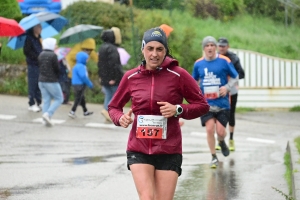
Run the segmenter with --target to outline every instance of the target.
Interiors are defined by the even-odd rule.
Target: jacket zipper
[[[150,102],[150,106],[151,114],[154,114],[152,113],[153,107],[153,95],[154,91],[153,93],[154,89],[154,75],[152,72],[152,78],[151,87]],[[152,147],[151,149],[152,145],[152,139],[150,139],[149,144],[149,154],[152,154]]]

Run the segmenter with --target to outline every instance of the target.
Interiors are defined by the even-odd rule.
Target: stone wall
[[[19,77],[22,76],[27,73],[27,67],[26,65],[8,64],[4,63],[0,63],[0,84],[2,84],[5,78],[9,78],[14,79]]]

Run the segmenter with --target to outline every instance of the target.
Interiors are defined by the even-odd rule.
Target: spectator
[[[119,53],[117,49],[117,44],[121,44],[121,37],[119,29],[117,27],[113,27],[113,29],[106,30],[102,33],[101,38],[103,40],[103,44],[100,46],[98,56],[99,56],[98,60],[98,72],[102,89],[105,95],[104,106],[104,110],[101,112],[108,122],[112,122],[108,114],[108,105],[116,91],[121,80],[123,76],[122,66],[121,64],[120,57]]]
[[[78,105],[80,104],[83,110],[83,114],[84,116],[88,116],[93,114],[93,112],[89,112],[86,107],[85,97],[84,93],[87,85],[89,88],[93,88],[93,84],[88,77],[88,73],[87,69],[86,64],[88,60],[89,56],[86,52],[78,52],[76,56],[76,60],[77,60],[76,64],[73,68],[72,77],[72,84],[74,91],[75,100],[73,104],[72,108],[68,115],[72,118],[76,118],[76,117],[75,113]]]
[[[38,57],[39,55],[42,51],[41,36],[40,36],[42,28],[40,24],[38,24],[32,28],[27,31],[26,34],[27,35],[23,49],[24,54],[26,58],[27,67],[28,73],[27,71],[28,80],[29,106],[28,110],[35,112],[39,112],[41,110],[39,106],[42,103],[41,94],[38,84],[39,74]]]
[[[62,91],[59,82],[59,73],[60,73],[57,56],[54,52],[54,50],[56,47],[56,39],[52,38],[48,38],[42,41],[43,49],[38,58],[38,64],[40,73],[39,76],[39,87],[41,91],[43,100],[43,105],[42,109],[43,115],[42,114],[43,119],[48,127],[53,125],[51,118],[60,105],[62,104],[63,100]],[[53,101],[51,104],[51,99]]]
[[[97,63],[98,61],[98,56],[96,52],[95,51],[96,47],[96,43],[94,39],[92,38],[88,38],[80,43],[76,44],[70,51],[66,57],[67,64],[69,67],[70,68],[68,74],[68,81],[66,85],[66,94],[65,102],[68,102],[69,100],[71,84],[72,76],[72,70],[76,63],[76,56],[78,52],[82,51],[86,52],[89,56],[90,59]]]

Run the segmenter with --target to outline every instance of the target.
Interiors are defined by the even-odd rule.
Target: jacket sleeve
[[[34,48],[33,42],[28,35],[25,40],[25,43],[23,48],[23,52],[26,57],[32,60],[38,60],[39,53],[37,49]]]
[[[210,106],[209,106],[200,89],[193,77],[185,70],[181,68],[183,70],[180,74],[180,88],[184,98],[188,103],[189,104],[181,104],[181,105],[183,109],[183,113],[178,117],[181,117],[185,119],[194,119],[199,117],[205,114],[209,111]]]
[[[88,76],[88,73],[86,68],[85,66],[83,67],[79,70],[79,75],[81,79],[89,88],[93,88],[93,84],[90,80]]]
[[[239,75],[239,79],[243,79],[245,75],[244,72],[244,71],[241,65],[240,60],[238,57],[239,56],[234,55],[234,57],[232,61],[231,61]]]
[[[58,55],[54,54],[52,59],[52,63],[53,69],[55,73],[57,76],[58,77],[59,77],[60,71],[59,63],[57,57],[57,56]]]
[[[112,52],[109,55],[109,60],[111,64],[112,70],[110,70],[110,75],[111,79],[116,81],[118,83],[120,82],[123,76],[122,66],[121,64],[120,57],[119,53],[116,48],[109,47],[109,52]]]
[[[128,77],[125,75],[124,75],[119,85],[117,90],[108,106],[108,111],[111,118],[115,125],[120,126],[119,121],[119,120],[124,113],[123,112],[123,108],[130,99],[130,91]]]

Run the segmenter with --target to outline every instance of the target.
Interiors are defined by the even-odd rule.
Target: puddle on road
[[[63,162],[72,164],[77,165],[89,164],[94,163],[107,162],[107,159],[115,157],[125,156],[124,157],[126,156],[122,154],[113,154],[115,155],[99,156],[91,156],[81,157],[73,158],[63,159]]]
[[[176,192],[174,200],[179,200],[183,199],[188,200],[193,200],[197,199],[206,200],[213,200],[217,199],[219,200],[234,199],[237,195],[239,190],[238,181],[239,181],[234,169],[234,160],[230,160],[230,162],[226,163],[226,167],[222,166],[225,164],[221,161],[217,169],[211,169],[209,164],[202,164],[198,166],[188,174],[184,181],[182,181],[179,187],[177,192]],[[227,166],[228,163],[230,167]]]
[[[68,163],[70,163],[76,165],[80,165],[94,163],[105,162],[105,159],[101,156],[97,156],[93,157],[83,157],[73,158],[67,159],[63,159],[63,162]]]

